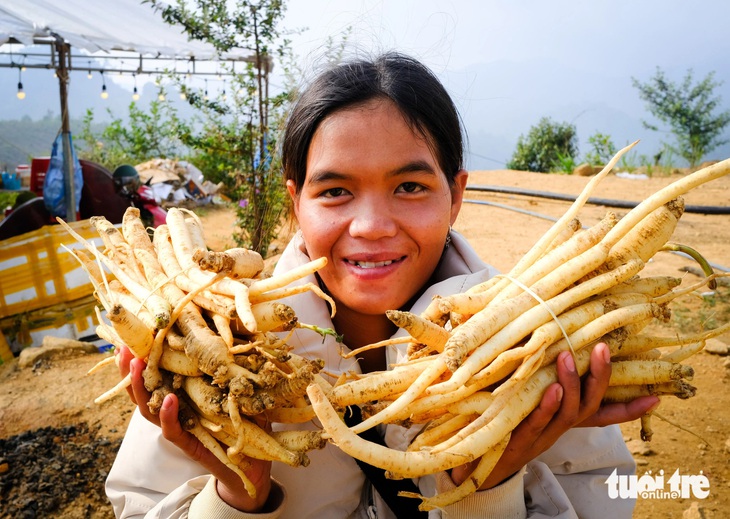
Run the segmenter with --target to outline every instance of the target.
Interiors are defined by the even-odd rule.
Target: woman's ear
[[[454,177],[454,181],[451,190],[451,195],[452,199],[451,204],[451,213],[450,222],[452,226],[454,224],[460,211],[463,200],[464,194],[468,179],[468,172],[462,169],[458,171]]]
[[[286,182],[286,187],[290,197],[292,201],[292,205],[294,210],[295,216],[298,220],[299,202],[299,197],[297,193],[296,186],[294,180],[288,179]]]

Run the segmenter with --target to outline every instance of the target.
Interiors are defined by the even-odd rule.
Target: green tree
[[[79,154],[83,158],[98,163],[112,171],[121,164],[138,164],[154,158],[167,158],[179,156],[185,152],[185,147],[178,135],[189,131],[188,126],[180,120],[175,109],[168,102],[152,101],[147,111],[140,109],[134,101],[130,103],[127,123],[109,112],[113,120],[99,132],[94,129],[94,110],[88,109],[82,123],[79,139],[81,144]]]
[[[585,155],[585,161],[594,166],[607,164],[613,158],[617,151],[617,150],[610,136],[599,132],[597,132],[589,138],[588,140],[591,150]]]
[[[187,126],[179,119],[176,110],[168,103],[157,101],[152,101],[148,110],[141,110],[135,101],[129,104],[129,121],[125,126],[120,119],[114,119],[106,128],[103,133],[104,138],[110,143],[124,150],[133,163],[139,163],[154,158],[166,158],[177,157],[184,153],[184,146],[177,134],[186,131]]]
[[[548,172],[562,168],[562,165],[571,160],[577,155],[578,150],[576,129],[574,125],[567,123],[556,123],[547,117],[543,117],[537,125],[532,127],[526,137],[522,134],[518,140],[516,150],[506,166],[511,169],[538,172]]]
[[[669,126],[677,141],[677,146],[666,146],[688,161],[691,167],[695,167],[708,152],[729,141],[720,138],[725,128],[730,122],[730,111],[717,113],[722,98],[714,95],[714,89],[723,83],[714,80],[714,72],[711,72],[702,80],[695,84],[691,68],[687,73],[682,82],[677,84],[669,80],[661,69],[657,68],[656,74],[645,83],[632,78],[633,86],[639,90],[640,98],[646,102],[649,112],[660,121]],[[644,121],[645,128],[657,131],[658,127]]]
[[[81,125],[81,129],[75,142],[79,158],[91,161],[101,165],[111,171],[120,164],[131,162],[124,150],[112,144],[105,142],[104,132],[104,128],[98,129],[94,122],[94,113],[92,109],[87,109]]]
[[[165,22],[181,26],[192,39],[209,42],[222,54],[235,49],[251,49],[252,54],[241,71],[231,66],[223,67],[230,80],[228,93],[222,92],[213,100],[180,84],[189,101],[202,114],[202,130],[189,129],[181,135],[185,143],[197,149],[199,162],[212,181],[224,181],[230,196],[238,202],[238,224],[243,233],[235,237],[238,244],[256,250],[265,257],[270,243],[277,234],[285,207],[286,195],[275,154],[279,123],[284,117],[284,109],[289,98],[287,92],[270,96],[267,79],[275,56],[283,62],[290,54],[288,41],[281,38],[278,26],[284,14],[284,3],[279,0],[238,0],[227,2],[212,0],[177,1],[174,5],[157,0],[145,0],[159,9]]]

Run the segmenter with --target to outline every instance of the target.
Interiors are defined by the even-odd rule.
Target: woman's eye
[[[398,191],[409,193],[414,193],[423,191],[425,189],[423,185],[415,182],[405,182],[398,187]]]
[[[338,188],[334,188],[328,189],[322,192],[321,196],[328,198],[334,198],[342,196],[346,194],[346,190],[344,188],[336,187]]]

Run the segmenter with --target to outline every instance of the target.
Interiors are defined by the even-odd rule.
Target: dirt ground
[[[0,517],[113,518],[103,494],[102,483],[132,411],[131,403],[122,395],[99,407],[92,400],[119,381],[113,366],[88,376],[86,372],[105,356],[101,354],[40,362],[31,368],[19,369],[16,362],[0,367]],[[691,506],[699,514],[691,517],[727,517],[730,513],[730,373],[727,357],[703,352],[685,361],[697,371],[692,384],[697,387],[697,395],[689,400],[666,398],[656,412],[668,420],[653,419],[654,439],[647,445],[639,439],[639,423],[626,424],[621,427],[638,463],[638,474],[664,472],[666,480],[677,470],[683,475],[706,475],[710,483],[708,498],[639,498],[634,518],[680,518]],[[454,227],[467,237],[486,261],[506,272],[545,231],[568,207],[568,202],[523,196],[467,191],[467,200]],[[675,302],[671,328],[656,326],[656,334],[691,333],[730,321],[730,289],[720,287],[715,294],[692,295]],[[684,214],[673,239],[697,249],[719,267],[730,268],[730,234],[727,216]],[[508,171],[473,172],[469,183],[477,185],[503,185],[577,196],[587,178]],[[681,176],[677,174],[641,180],[623,179],[612,175],[602,182],[593,197],[639,201]],[[203,212],[209,246],[219,250],[234,244],[229,234],[235,220],[231,210],[210,209]],[[685,197],[688,205],[727,206],[730,200],[730,177],[699,188]],[[699,278],[679,270],[693,263],[677,254],[661,253],[646,267],[644,274],[686,276],[688,283]],[[607,207],[590,205],[581,212],[582,224],[591,225],[605,214]],[[534,213],[526,214],[493,205],[482,205],[471,201],[495,203]],[[719,337],[720,345],[730,344],[730,334]],[[84,484],[72,486],[65,482],[73,480]],[[628,210],[614,209],[619,217]]]

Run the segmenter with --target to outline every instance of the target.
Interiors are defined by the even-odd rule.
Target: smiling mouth
[[[400,258],[395,260],[389,260],[376,262],[360,261],[346,260],[348,264],[364,269],[369,269],[382,267],[390,265],[394,263],[402,260],[404,258]]]

